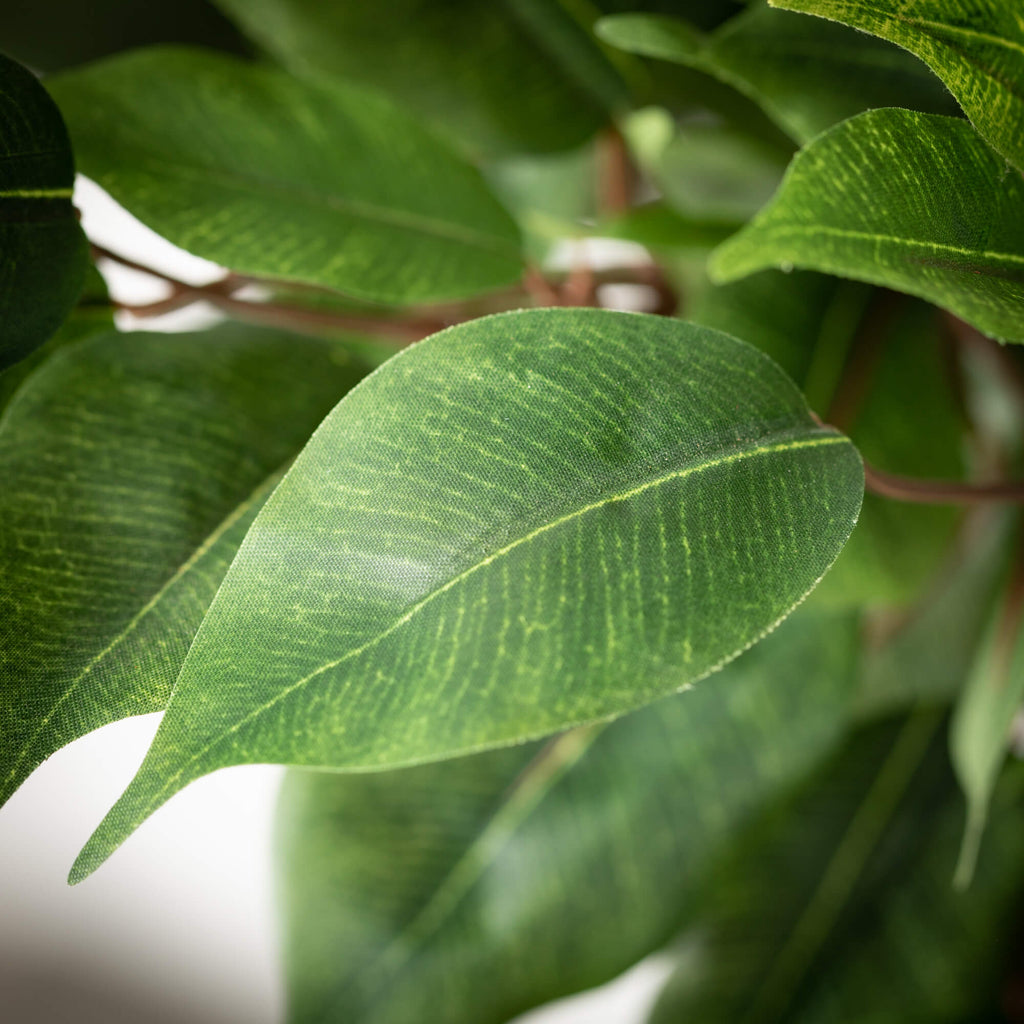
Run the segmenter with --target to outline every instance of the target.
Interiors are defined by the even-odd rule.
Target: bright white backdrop
[[[240,1024],[281,1024],[284,1011],[271,858],[273,809],[282,769],[260,766],[230,769],[201,779],[158,811],[100,871],[72,890],[64,881],[78,850],[136,771],[160,718],[152,715],[109,725],[58,752],[38,770],[0,812],[0,1019],[5,1024]],[[89,181],[80,181],[75,195],[87,232],[97,242],[196,284],[216,278],[219,269],[170,246],[124,212]],[[654,957],[605,988],[520,1018],[518,1024],[640,1024],[669,968],[665,961]],[[159,282],[120,268],[109,268],[108,283],[119,299],[140,304],[163,296]],[[181,330],[204,326],[218,319],[214,312],[193,307],[145,324],[146,329]],[[138,327],[127,317],[121,328]]]

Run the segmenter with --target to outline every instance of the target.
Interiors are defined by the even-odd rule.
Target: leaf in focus
[[[98,866],[149,814],[190,781],[227,765],[257,762],[355,769],[399,767],[520,741],[621,714],[711,673],[766,633],[806,595],[836,558],[856,519],[864,487],[859,456],[843,435],[814,423],[799,392],[778,368],[755,349],[717,332],[660,317],[592,310],[524,310],[463,323],[405,350],[374,373],[327,417],[256,520],[198,633],[147,761],[75,863],[76,881]]]
[[[1007,754],[1012,724],[1024,703],[1024,629],[1021,622],[1024,609],[1024,576],[1017,572],[992,607],[987,628],[958,700],[950,729],[950,748],[953,765],[967,801],[967,817],[960,860],[956,872],[957,886],[966,887],[972,879],[994,789]]]
[[[383,91],[478,154],[551,151],[580,145],[608,120],[608,108],[626,103],[626,89],[617,72],[588,33],[589,25],[576,20],[568,5],[551,0],[490,4],[467,0],[426,3],[421,0],[376,0],[374,4],[321,2],[317,0],[217,0],[218,4],[260,45],[296,74],[311,79],[337,78],[365,83]]]
[[[775,197],[744,229],[713,253],[708,272],[722,283],[771,266],[813,269],[874,283],[916,295],[949,310],[987,334],[1002,341],[1024,341],[1024,179],[1009,168],[964,121],[904,110],[882,108],[845,121],[817,138],[795,156]]]
[[[124,717],[162,709],[197,628],[241,540],[266,495],[327,410],[362,374],[357,366],[338,362],[336,348],[324,342],[236,325],[194,335],[108,333],[61,349],[22,384],[0,422],[0,679],[0,802],[4,801],[46,756],[92,729]]]
[[[855,735],[827,769],[817,771],[803,790],[770,810],[721,865],[694,920],[689,955],[666,986],[648,1022],[670,1024],[698,1020],[708,1024],[789,1024],[845,1024],[864,1021],[880,1024],[952,1024],[979,1018],[999,1007],[1006,946],[1013,939],[1024,882],[1024,773],[1018,767],[1004,778],[998,798],[1005,823],[980,866],[976,888],[964,895],[949,885],[962,818],[943,743],[941,714],[920,712],[899,728],[881,723]]]
[[[241,273],[325,285],[364,300],[401,303],[460,298],[516,281],[522,268],[516,227],[477,172],[411,118],[377,95],[349,85],[302,83],[281,72],[208,51],[168,47],[133,52],[57,76],[47,82],[68,121],[81,171],[99,184],[140,220],[180,247]]]
[[[56,331],[79,297],[88,263],[86,243],[71,203],[75,169],[67,131],[56,106],[31,72],[0,53],[0,372],[30,354]]]
[[[773,121],[797,142],[804,143],[836,123],[872,107],[904,106],[936,113],[954,114],[958,109],[947,91],[919,60],[887,42],[835,24],[779,11],[757,4],[732,19],[707,36],[680,19],[648,14],[625,14],[602,19],[595,28],[599,36],[622,49],[703,70],[730,85],[759,104]]]
[[[1017,0],[769,0],[775,6],[838,21],[897,43],[926,62],[947,86],[977,129],[998,152],[1024,171],[1024,22]]]
[[[657,948],[678,931],[705,875],[742,825],[819,761],[842,729],[856,664],[857,632],[854,617],[799,610],[770,636],[724,669],[713,683],[656,703],[609,725],[574,731],[551,740],[394,772],[349,774],[292,771],[281,796],[279,852],[286,905],[290,1022],[413,1024],[432,1019],[451,1024],[502,1024],[523,1010],[606,981]]]
[[[746,339],[777,361],[802,389],[809,403],[824,420],[840,423],[868,461],[890,471],[926,477],[958,478],[963,475],[962,441],[965,429],[936,310],[924,303],[873,290],[866,285],[808,271],[764,271],[732,283],[708,289],[691,312],[696,321]],[[959,517],[954,508],[898,503],[866,493],[858,524],[836,563],[814,595],[814,601],[849,606],[910,604],[928,583],[951,542]],[[858,374],[866,381],[861,394]]]

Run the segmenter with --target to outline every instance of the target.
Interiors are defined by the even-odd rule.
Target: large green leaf
[[[196,335],[106,334],[62,349],[23,383],[0,421],[0,667],[0,801],[5,800],[44,758],[80,735],[121,717],[162,709],[193,636],[236,549],[266,494],[325,412],[361,376],[357,367],[340,363],[328,343],[249,328],[227,327]]]
[[[1000,600],[994,603],[988,626],[958,701],[951,726],[950,747],[954,767],[966,798],[968,814],[957,878],[959,885],[966,885],[971,879],[989,812],[989,804],[1007,753],[1013,721],[1024,703],[1024,629],[1021,622],[1024,605],[1024,582],[1018,574],[1011,580]]]
[[[48,339],[57,329],[79,296],[87,265],[87,248],[71,202],[74,175],[74,163],[67,132],[56,106],[31,72],[0,54],[0,371],[23,358]]]
[[[778,362],[804,391],[810,405],[824,418],[834,408],[845,413],[843,426],[866,459],[890,471],[930,477],[956,478],[963,474],[962,444],[964,425],[953,380],[949,372],[936,309],[924,303],[873,290],[865,285],[807,271],[764,271],[733,283],[709,289],[694,307],[693,319],[750,341]],[[954,509],[901,503],[867,494],[857,527],[814,599],[849,605],[907,604],[934,575],[958,519]],[[840,394],[850,394],[850,378],[864,379],[864,395],[839,402]]]
[[[943,80],[976,127],[1000,153],[1024,171],[1024,22],[1017,0],[770,0],[774,6],[830,18],[893,41],[923,59]]]
[[[977,888],[966,894],[955,892],[950,883],[961,823],[957,795],[942,743],[941,717],[919,715],[898,731],[883,725],[857,737],[827,771],[819,772],[803,792],[767,814],[721,866],[716,880],[706,887],[703,913],[696,915],[689,952],[652,1013],[651,1023],[794,1024],[957,1024],[998,1008],[1006,948],[1014,933],[1019,898],[1024,890],[1024,773],[1019,768],[1005,779],[999,797],[1004,825],[980,867]]]
[[[796,388],[766,356],[726,335],[665,318],[591,310],[534,310],[488,317],[451,328],[399,354],[352,392],[328,417],[256,520],[194,642],[154,745],[139,774],[80,856],[73,877],[84,877],[157,807],[191,780],[230,764],[265,762],[358,769],[402,766],[513,742],[623,713],[711,673],[769,630],[813,587],[843,546],[863,496],[860,458],[844,436],[815,424]]]
[[[771,266],[815,269],[880,284],[920,296],[950,310],[995,339],[1024,342],[1024,182],[961,120],[895,109],[881,109],[845,121],[812,142],[795,157],[775,198],[746,228],[715,251],[709,268],[714,278],[725,282]]]
[[[80,168],[141,220],[184,249],[244,273],[322,284],[368,300],[409,302],[462,297],[516,280],[521,270],[517,228],[475,171],[411,118],[375,94],[344,84],[306,84],[271,69],[202,50],[159,48],[122,55],[48,81],[68,121]]]
[[[569,12],[570,5],[550,0],[532,0],[483,4],[475,0],[447,0],[439,4],[418,0],[376,0],[375,4],[323,3],[318,0],[216,0],[252,37],[293,71],[308,78],[337,76],[368,83],[384,91],[471,147],[489,153],[513,151],[546,151],[578,145],[608,120],[608,106],[626,102],[623,82],[582,25]]]
[[[705,874],[747,818],[818,761],[842,728],[856,662],[857,626],[851,616],[825,616],[800,609],[771,636],[724,669],[713,685],[668,698],[609,725],[567,733],[547,745],[530,744],[416,768],[370,774],[291,773],[281,799],[281,848],[288,926],[286,953],[292,1022],[414,1024],[431,1019],[451,1024],[502,1024],[524,1009],[608,980],[677,933]]]
[[[753,99],[791,137],[803,143],[839,121],[873,107],[906,106],[938,113],[953,113],[957,109],[948,93],[921,62],[888,43],[834,24],[793,15],[757,4],[706,36],[679,19],[647,14],[617,15],[600,20],[595,30],[609,42],[631,52],[668,60],[708,72]]]

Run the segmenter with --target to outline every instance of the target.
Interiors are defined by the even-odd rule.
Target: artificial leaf
[[[956,478],[963,474],[961,447],[964,425],[954,381],[950,375],[936,311],[924,303],[876,291],[862,284],[807,271],[764,271],[731,284],[709,289],[693,308],[693,319],[750,341],[778,362],[802,389],[810,405],[828,421],[834,414],[867,460],[890,471],[927,477]],[[848,605],[909,604],[932,577],[951,539],[958,517],[952,508],[898,503],[868,493],[854,534],[815,596],[815,600]]]
[[[355,3],[327,4],[313,0],[217,0],[220,4],[257,42],[298,75],[315,78],[335,77],[364,82],[383,90],[475,151],[490,154],[524,151],[542,152],[577,146],[608,120],[608,108],[626,102],[625,88],[617,72],[567,6],[550,0],[482,5],[475,0],[447,0],[443,3],[425,3],[420,0],[378,0],[372,5]]]
[[[281,799],[281,859],[288,924],[286,955],[292,1024],[359,1021],[363,1024],[417,1024],[428,1019],[454,1024],[501,1024],[527,1008],[605,981],[655,949],[678,930],[702,879],[741,825],[818,761],[842,729],[856,661],[857,631],[854,618],[799,610],[773,634],[723,670],[714,683],[658,702],[607,726],[569,732],[547,744],[529,744],[396,772],[357,774],[291,772]]]
[[[870,1021],[874,1024],[955,1024],[998,1007],[1003,966],[1001,953],[1015,928],[1015,908],[1024,888],[1024,820],[1021,816],[1024,774],[1018,769],[1004,780],[999,799],[1007,821],[979,874],[977,891],[958,894],[949,884],[960,824],[956,793],[942,742],[940,714],[920,712],[899,729],[880,724],[856,736],[835,761],[792,798],[768,812],[720,866],[717,876],[706,888],[702,911],[694,916],[690,950],[650,1016],[651,1024],[679,1024],[683,1021],[818,1024]]]
[[[814,269],[880,284],[927,299],[951,311],[993,338],[1024,342],[1024,181],[961,120],[897,109],[881,109],[857,116],[822,134],[796,155],[775,198],[739,233],[713,253],[708,272],[719,281],[728,281],[771,266]]]
[[[0,54],[0,371],[22,359],[43,343],[55,332],[79,296],[88,263],[86,242],[77,221],[71,199],[75,169],[67,131],[56,106],[30,71]]]
[[[802,17],[755,4],[707,36],[677,18],[646,14],[631,14],[608,17],[598,22],[595,29],[602,38],[628,51],[680,63],[706,72],[734,87],[760,105],[774,122],[801,144],[838,122],[873,107],[905,106],[937,113],[955,113],[956,107],[947,91],[920,61],[891,44],[832,23]]]
[[[373,302],[414,302],[462,297],[517,280],[521,269],[517,228],[475,171],[412,119],[375,94],[349,85],[301,83],[278,71],[211,52],[170,47],[138,51],[57,76],[48,82],[68,121],[81,169],[142,221],[184,249],[244,273],[324,285]]]
[[[665,202],[656,201],[631,208],[622,215],[602,223],[599,229],[601,236],[633,241],[652,249],[675,249],[707,251],[724,241],[741,226],[734,222],[715,222],[687,217]]]
[[[836,20],[889,40],[917,55],[935,71],[988,142],[1011,162],[1024,171],[1024,24],[1019,7],[1013,0],[769,0],[774,6]]]
[[[852,529],[863,496],[860,458],[843,435],[814,423],[797,389],[768,358],[727,335],[664,318],[593,310],[533,310],[493,316],[456,326],[402,352],[355,389],[326,419],[255,522],[198,633],[147,761],[76,862],[74,879],[86,876],[150,813],[191,780],[232,763],[263,762],[356,769],[403,766],[501,745],[621,714],[709,674],[754,642],[790,611],[825,573]]]
[[[958,701],[951,726],[950,746],[953,763],[967,802],[967,819],[961,856],[956,873],[957,884],[965,887],[972,878],[994,788],[1006,757],[1012,724],[1024,701],[1024,631],[1021,619],[1024,608],[1024,578],[1017,572],[1007,586],[1000,600],[994,603],[989,623]]]
[[[0,801],[5,800],[43,759],[76,737],[118,718],[162,709],[198,624],[259,505],[325,412],[361,376],[358,366],[338,362],[336,347],[324,342],[238,326],[192,335],[105,334],[61,349],[22,384],[0,422],[0,676]]]

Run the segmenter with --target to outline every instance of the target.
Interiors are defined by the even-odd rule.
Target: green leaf
[[[803,390],[812,408],[828,421],[834,414],[868,461],[891,471],[928,477],[957,478],[963,474],[962,441],[965,427],[947,361],[936,309],[925,304],[874,290],[862,284],[805,271],[764,271],[733,283],[709,289],[693,309],[694,320],[749,340],[778,362]],[[932,577],[950,541],[959,516],[952,508],[900,503],[868,494],[851,539],[815,595],[815,600],[844,605],[906,604],[913,600]]]
[[[414,302],[463,297],[517,280],[521,269],[517,229],[478,174],[420,126],[381,97],[349,85],[301,83],[280,72],[210,52],[178,47],[133,52],[58,76],[48,82],[69,123],[81,170],[145,223],[184,249],[240,272],[325,285],[363,299],[386,302]]]
[[[477,152],[491,154],[524,151],[542,152],[577,146],[608,121],[608,108],[626,103],[625,87],[614,68],[590,37],[585,19],[579,23],[570,12],[572,6],[551,0],[518,0],[514,3],[481,4],[476,0],[447,0],[443,3],[424,3],[417,0],[378,0],[372,5],[356,3],[323,3],[318,0],[218,0],[219,5],[259,43],[293,72],[306,78],[338,77],[367,83],[385,92]]]
[[[769,812],[722,865],[717,879],[707,886],[703,913],[696,915],[688,955],[664,991],[650,1019],[651,1024],[677,1024],[684,1021],[759,1024],[847,1024],[854,1021],[876,1024],[956,1024],[998,1007],[1005,950],[1017,924],[1016,911],[1024,884],[1024,820],[1021,816],[1024,774],[1018,769],[1004,780],[999,799],[1005,822],[970,894],[957,893],[949,883],[960,829],[960,809],[942,743],[940,716],[918,714],[898,731],[887,725],[859,734],[827,771],[818,771],[803,792]]]
[[[994,789],[1007,754],[1012,723],[1024,702],[1024,631],[1021,620],[1024,598],[1024,580],[1018,572],[993,607],[985,634],[958,701],[951,726],[950,747],[953,763],[967,802],[968,814],[960,860],[956,872],[957,885],[967,887],[973,875]]]
[[[0,54],[0,371],[16,363],[46,341],[59,327],[81,292],[88,261],[87,247],[71,201],[75,169],[67,132],[56,106],[30,71]]]
[[[947,85],[977,129],[998,152],[1024,171],[1024,21],[1014,0],[769,0],[775,6],[839,21],[895,42],[924,60]]]
[[[920,61],[888,43],[837,25],[785,13],[757,4],[706,36],[679,19],[647,14],[625,14],[602,19],[595,27],[599,36],[624,50],[679,63],[707,72],[753,99],[779,127],[801,144],[838,122],[873,107],[905,106],[937,113],[955,113],[956,107],[948,93]]]
[[[0,679],[0,802],[6,799],[41,761],[63,745],[97,727],[123,717],[162,709],[197,627],[260,504],[324,413],[360,376],[358,367],[341,364],[329,343],[250,328],[226,327],[195,335],[107,334],[61,349],[22,384],[0,422]]]
[[[314,1022],[501,1024],[532,1006],[607,981],[677,933],[706,873],[763,801],[772,799],[819,761],[842,727],[856,662],[857,628],[851,616],[821,615],[800,609],[768,638],[724,669],[714,683],[659,702],[609,725],[570,732],[545,745],[531,744],[417,768],[369,774],[291,773],[281,798],[280,846],[287,919],[286,958],[292,1023]]]
[[[834,127],[796,155],[776,196],[741,232],[713,253],[709,271],[717,281],[729,281],[770,266],[814,269],[876,283],[922,297],[953,312],[987,334],[1004,341],[1024,341],[1024,182],[961,120],[894,109],[870,111]]]
[[[408,765],[509,743],[621,714],[709,674],[759,638],[795,606],[828,568],[852,529],[863,493],[860,459],[845,437],[815,424],[793,384],[757,350],[717,332],[658,317],[593,310],[534,310],[489,317],[452,328],[400,353],[353,391],[324,422],[251,529],[194,643],[153,747],[140,773],[79,857],[73,877],[88,875],[147,815],[190,781],[226,765],[255,762],[362,769]]]
[[[664,202],[656,201],[632,208],[622,215],[600,225],[599,232],[602,237],[619,238],[636,242],[652,249],[679,249],[706,252],[724,241],[742,225],[735,222],[717,222],[688,218]]]

